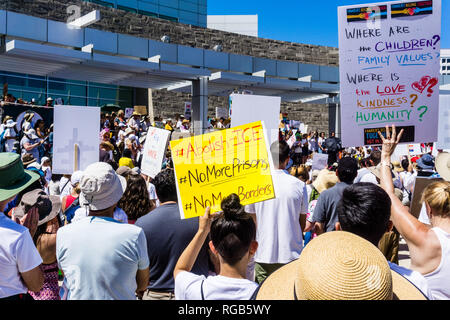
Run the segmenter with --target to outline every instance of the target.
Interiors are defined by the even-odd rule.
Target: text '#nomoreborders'
[[[264,134],[262,125],[257,125],[241,129],[232,129],[226,130],[226,136],[224,139],[224,135],[217,135],[216,132],[209,134],[202,135],[202,139],[192,139],[187,142],[180,143],[174,146],[172,153],[176,158],[194,161],[194,163],[202,163],[195,161],[207,158],[219,157],[223,154],[232,154],[232,153],[245,150],[249,144],[258,145],[254,142],[263,142]]]

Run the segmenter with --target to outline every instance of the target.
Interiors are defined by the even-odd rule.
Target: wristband
[[[381,166],[386,166],[390,168],[391,167],[391,163],[387,161],[381,161]]]

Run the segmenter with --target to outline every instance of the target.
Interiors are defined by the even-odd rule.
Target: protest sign
[[[96,107],[74,106],[65,106],[57,105],[54,109],[54,136],[52,170],[53,173],[62,174],[71,174],[77,170],[83,170],[92,163],[99,161],[99,147],[100,139],[99,134],[100,112],[100,108]]]
[[[219,119],[221,118],[228,119],[229,115],[229,112],[227,108],[220,107],[216,107],[215,111],[216,115],[216,118]]]
[[[125,108],[125,118],[127,119],[131,117],[134,111],[134,108]]]
[[[421,199],[424,189],[430,184],[434,182],[441,181],[443,180],[440,178],[438,178],[416,177],[414,189],[410,205],[410,211],[413,216],[417,218],[418,218],[420,213],[421,207]]]
[[[267,132],[269,145],[278,140],[279,124],[279,119],[281,99],[280,97],[266,96],[242,94],[233,94],[229,96],[232,101],[232,106],[233,110],[231,118],[231,127],[234,127],[260,120],[264,122]]]
[[[313,156],[312,170],[321,170],[327,167],[328,157],[328,155],[326,154],[315,153]]]
[[[438,136],[436,145],[437,149],[450,149],[450,95],[440,95],[439,112]]]
[[[143,156],[141,165],[141,169],[143,173],[152,178],[154,178],[161,170],[162,165],[167,147],[169,137],[171,132],[170,131],[154,127],[150,127],[147,132],[146,139],[144,147]]]
[[[241,204],[245,205],[274,198],[275,194],[272,177],[273,162],[269,150],[263,122],[259,121],[240,126],[170,142],[177,186],[178,202],[182,219],[200,216],[204,214],[206,207],[211,207],[211,212],[220,211],[220,203],[224,198],[233,193],[237,194],[240,198]]]
[[[293,147],[291,146],[295,143],[296,139],[296,134],[298,130],[297,129],[293,129],[292,131],[292,135],[291,136],[287,141],[288,144],[291,149]]]
[[[147,109],[147,107],[145,106],[134,106],[134,112],[138,113],[139,115],[144,116],[148,114]]]
[[[441,0],[434,1],[388,2],[366,5],[343,6],[338,8],[339,30],[341,124],[342,142],[344,147],[381,144],[377,132],[380,128],[383,134],[385,125],[395,124],[399,130],[403,128],[405,132],[401,141],[407,143],[429,142],[436,141],[437,135],[439,92],[441,13]]]
[[[186,119],[190,120],[192,116],[192,103],[190,102],[185,102],[185,106],[184,115],[185,119]]]

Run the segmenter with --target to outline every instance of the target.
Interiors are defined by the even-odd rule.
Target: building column
[[[335,132],[336,137],[341,137],[341,114],[340,110],[341,108],[340,104],[336,103],[330,103],[329,106],[329,132],[328,136],[332,133],[330,132]]]
[[[202,77],[192,81],[192,107],[191,123],[193,127],[194,135],[201,135],[206,131],[208,118],[207,119],[208,105],[208,77]]]

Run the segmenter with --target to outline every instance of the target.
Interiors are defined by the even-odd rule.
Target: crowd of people
[[[100,152],[99,161],[69,175],[52,174],[52,130],[26,116],[19,131],[12,118],[4,118],[0,135],[6,139],[0,156],[0,255],[0,299],[73,300],[174,300],[327,299],[450,299],[450,160],[448,152],[439,152],[437,158],[428,153],[414,159],[405,155],[398,164],[390,160],[401,135],[388,128],[381,147],[343,149],[340,141],[332,132],[327,139],[324,132],[298,133],[290,146],[292,132],[280,130],[279,139],[269,147],[276,166],[272,176],[277,198],[244,206],[236,193],[222,199],[221,213],[211,214],[208,208],[202,217],[182,220],[180,216],[175,176],[169,147],[159,173],[151,179],[140,170],[147,129],[154,126],[173,131],[190,132],[190,121],[180,116],[173,124],[171,119],[151,121],[136,112],[127,120],[123,111],[102,115],[100,126]],[[423,191],[421,217],[412,216],[410,208],[416,177],[436,178]],[[411,256],[410,269],[399,266],[398,250],[400,237],[406,240]],[[328,154],[328,165],[320,170],[312,170],[312,156],[317,153]],[[213,130],[229,128],[229,118],[210,122]]]

